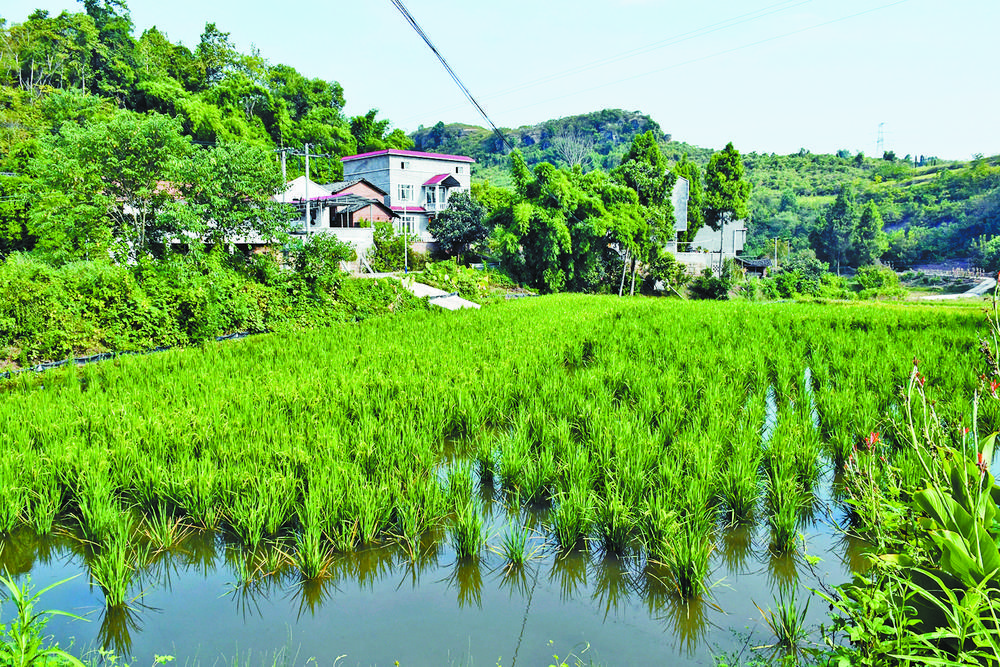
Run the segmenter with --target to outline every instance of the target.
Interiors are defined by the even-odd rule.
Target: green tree
[[[856,230],[853,250],[856,264],[860,267],[875,264],[888,249],[888,239],[883,229],[883,221],[880,211],[873,201],[869,201],[863,208]]]
[[[514,279],[547,292],[608,290],[619,287],[615,277],[622,267],[618,246],[638,256],[640,250],[636,240],[642,238],[641,230],[647,228],[646,208],[640,205],[635,190],[615,182],[602,172],[559,169],[547,163],[538,164],[532,174],[520,153],[515,150],[510,157],[515,193],[511,204],[496,209],[488,222],[495,227],[490,240],[492,249],[500,255],[502,265]]]
[[[473,244],[485,239],[490,231],[485,221],[486,209],[467,192],[458,192],[451,195],[448,200],[448,208],[429,221],[427,227],[428,231],[436,238],[440,248],[449,255],[456,257],[457,262],[461,263],[463,253]]]
[[[724,150],[713,154],[706,169],[704,203],[704,212],[705,222],[715,231],[720,231],[720,239],[723,238],[725,225],[738,220],[747,219],[750,215],[749,204],[752,185],[745,177],[745,168],[740,154],[730,141]]]
[[[854,191],[850,185],[844,187],[828,210],[821,225],[813,235],[813,244],[817,255],[820,259],[836,265],[838,276],[840,272],[841,263],[846,261],[849,253],[853,246],[858,226],[859,219]]]
[[[390,121],[385,119],[379,121],[376,117],[378,113],[378,109],[371,109],[366,114],[352,117],[350,121],[350,127],[351,133],[355,140],[358,153],[363,153],[389,149],[411,149],[415,143],[399,128],[389,131]]]
[[[174,184],[180,191],[181,198],[167,203],[161,215],[173,230],[196,233],[211,244],[226,244],[238,238],[258,237],[267,241],[278,238],[290,216],[272,197],[283,188],[284,184],[271,152],[261,147],[243,143],[225,143],[211,148],[201,149],[175,162],[172,169]]]
[[[143,115],[123,110],[114,114],[109,120],[84,125],[64,123],[57,134],[42,139],[42,147],[30,166],[43,193],[31,214],[31,231],[39,237],[39,244],[63,260],[93,256],[93,251],[105,251],[112,237],[119,242],[118,256],[134,258],[148,250],[151,242],[159,240],[165,230],[157,227],[157,214],[174,195],[167,186],[175,160],[189,153],[191,143],[182,135],[179,121],[156,113]]]
[[[630,291],[634,293],[635,279],[639,262],[649,263],[657,259],[665,250],[665,244],[675,238],[673,209],[671,195],[675,177],[667,168],[667,161],[660,149],[654,132],[651,130],[634,138],[620,165],[611,173],[612,179],[636,192],[646,224],[633,229],[635,236],[629,240],[621,239],[631,251],[632,285]]]

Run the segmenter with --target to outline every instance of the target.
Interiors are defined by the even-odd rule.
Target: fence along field
[[[800,530],[815,510],[822,480],[843,469],[853,447],[900,411],[899,390],[918,355],[943,419],[960,425],[976,382],[975,357],[982,315],[973,309],[910,306],[676,302],[563,295],[511,303],[474,312],[424,313],[290,335],[272,335],[19,377],[0,383],[0,530],[5,536],[0,562],[23,556],[18,535],[69,534],[110,611],[125,609],[140,589],[136,578],[161,555],[208,529],[224,536],[227,561],[245,584],[290,567],[306,582],[336,575],[339,555],[375,544],[395,543],[416,562],[431,544],[445,541],[458,559],[474,559],[490,545],[515,570],[530,559],[537,530],[546,550],[626,556],[684,601],[710,595],[712,551],[736,529],[760,524],[767,538],[751,547],[780,556],[801,549]],[[885,433],[891,462],[903,479],[920,476],[915,461],[892,448],[892,433]],[[491,512],[482,499],[495,491],[509,518],[500,534],[490,534]],[[837,516],[863,529],[864,514],[846,503]],[[1000,426],[992,402],[981,411],[982,431]],[[851,491],[834,482],[834,496],[849,497]]]

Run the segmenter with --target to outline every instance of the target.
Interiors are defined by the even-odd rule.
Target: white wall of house
[[[707,225],[703,226],[698,232],[690,245],[690,250],[695,251],[702,249],[707,250],[711,253],[719,253],[721,243],[723,255],[732,257],[743,251],[747,232],[745,221],[739,220],[724,224],[722,231],[713,230]]]
[[[428,216],[446,209],[448,198],[453,192],[470,191],[472,159],[461,156],[445,156],[434,154],[417,154],[407,151],[390,151],[353,159],[349,157],[343,160],[344,179],[363,178],[389,193],[385,203],[405,219],[398,223],[423,242],[433,242],[433,238],[427,231]],[[441,174],[447,174],[458,182],[458,186],[423,185]],[[405,211],[406,206],[424,210]]]
[[[675,231],[680,232],[687,231],[688,204],[690,191],[690,186],[688,180],[682,177],[678,177],[672,190],[671,198],[674,210],[675,222]]]

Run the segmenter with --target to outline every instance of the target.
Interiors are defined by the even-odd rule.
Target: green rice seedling
[[[310,525],[295,534],[294,550],[291,560],[298,569],[303,580],[314,580],[328,576],[333,558],[333,552],[318,526]]]
[[[556,478],[556,465],[551,450],[546,449],[536,454],[535,458],[530,461],[524,470],[522,478],[522,496],[528,503],[540,503],[549,500],[553,485]]]
[[[485,541],[483,531],[482,519],[474,504],[470,502],[459,507],[456,511],[449,529],[449,533],[453,547],[459,560],[464,560],[477,557]]]
[[[237,494],[229,503],[228,518],[229,527],[245,546],[253,550],[257,548],[263,540],[266,528],[267,517],[261,507],[256,503],[256,499],[249,494]]]
[[[531,533],[527,526],[521,525],[511,521],[503,535],[499,547],[496,551],[507,563],[508,569],[519,568],[536,555],[540,547],[536,545],[529,548],[529,542],[532,538]]]
[[[487,440],[480,440],[477,444],[474,457],[474,463],[481,488],[489,488],[492,492],[496,470],[496,456],[491,441]]]
[[[174,515],[164,505],[160,504],[149,513],[142,517],[142,532],[149,541],[153,549],[158,552],[167,551],[175,548],[191,533],[191,528],[183,522],[181,518]]]
[[[87,540],[94,543],[100,543],[106,540],[119,524],[122,517],[122,511],[115,497],[115,490],[106,476],[96,475],[92,479],[85,478],[80,490],[76,497],[77,507],[79,511],[79,520],[82,536]]]
[[[796,592],[797,587],[793,585],[787,588],[780,586],[774,609],[769,608],[766,612],[758,605],[753,603],[761,613],[764,621],[770,630],[775,640],[774,644],[761,648],[773,648],[779,650],[791,659],[794,664],[799,664],[804,655],[804,643],[808,636],[808,631],[805,621],[809,606],[808,598],[803,607],[799,609]]]
[[[718,484],[718,492],[725,507],[727,520],[730,524],[739,525],[752,522],[758,501],[759,491],[757,474],[759,458],[749,447],[734,452],[729,464],[720,476]]]
[[[578,547],[590,533],[594,518],[594,505],[592,493],[585,487],[573,486],[568,491],[559,494],[553,516],[553,534],[561,550],[566,551]]]
[[[709,559],[712,549],[711,523],[703,513],[695,512],[675,524],[673,533],[665,546],[663,563],[670,575],[677,595],[684,600],[689,600],[700,596],[708,590],[706,581],[709,571]]]
[[[637,523],[635,514],[631,506],[623,497],[617,488],[613,487],[608,492],[606,497],[597,501],[595,516],[595,525],[600,546],[605,553],[618,556],[623,555],[631,542]]]
[[[420,554],[422,537],[425,525],[424,508],[413,501],[405,501],[396,506],[396,540],[404,550],[411,561],[416,560]]]
[[[389,530],[394,503],[392,493],[384,487],[376,487],[366,486],[357,487],[350,505],[357,517],[358,527],[358,535],[362,545],[373,544],[379,536]]]
[[[447,478],[446,495],[450,504],[454,507],[459,507],[467,504],[471,502],[474,489],[472,473],[472,466],[468,464],[458,464],[450,467],[447,472]]]
[[[28,504],[28,497],[14,460],[9,459],[0,463],[0,533],[8,534],[22,521],[22,514]]]
[[[660,561],[664,560],[669,549],[668,544],[675,531],[675,525],[677,521],[677,514],[670,505],[665,494],[659,493],[644,499],[645,506],[640,523],[640,528],[643,542],[647,552],[649,560]]]
[[[131,531],[126,519],[120,518],[118,522],[108,534],[106,539],[99,547],[96,555],[90,565],[92,579],[99,585],[105,596],[106,605],[111,608],[126,604],[128,591],[138,567],[144,564],[149,552],[137,546],[131,538]]]
[[[51,474],[45,474],[37,480],[29,498],[27,511],[28,515],[28,522],[38,535],[48,535],[52,530],[56,517],[63,507],[63,493],[55,476]]]
[[[789,474],[780,470],[769,472],[767,489],[768,523],[770,530],[770,545],[772,552],[780,554],[787,553],[795,549],[798,533],[797,529],[801,494],[793,477]]]
[[[204,456],[199,459],[186,459],[180,463],[181,469],[178,473],[181,483],[175,485],[175,497],[178,504],[197,526],[210,530],[217,528],[222,518],[218,488],[218,474],[216,464],[210,456]]]

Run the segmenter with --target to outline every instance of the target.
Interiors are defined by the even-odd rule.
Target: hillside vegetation
[[[898,158],[891,153],[874,158],[842,150],[834,154],[816,154],[804,149],[790,155],[748,153],[743,157],[748,179],[753,185],[747,255],[773,253],[773,239],[780,238],[781,255],[812,250],[823,258],[824,250],[817,236],[836,197],[849,188],[859,211],[871,201],[878,209],[886,236],[880,259],[901,268],[959,258],[983,266],[1000,262],[1000,243],[988,247],[988,240],[999,232],[998,209],[1000,202],[1000,156],[964,162],[922,156]],[[608,110],[556,119],[514,129],[500,129],[511,145],[519,150],[529,168],[545,161],[558,167],[610,171],[619,165],[633,137],[651,130],[657,136],[660,150],[674,164],[685,155],[703,170],[714,151],[677,141],[649,116],[636,111]],[[469,155],[477,160],[476,180],[509,187],[507,150],[495,133],[479,125],[438,123],[430,128],[422,127],[410,136],[418,150]]]

